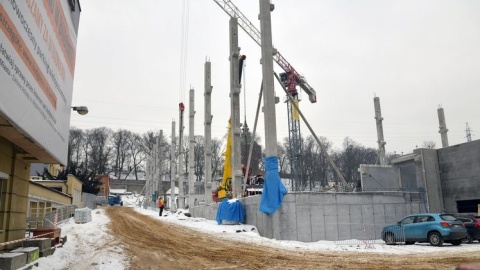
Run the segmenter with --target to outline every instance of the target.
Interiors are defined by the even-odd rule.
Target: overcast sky
[[[276,0],[272,18],[273,44],[297,71],[304,76],[317,93],[317,103],[310,103],[305,92],[300,107],[318,136],[326,136],[339,150],[346,136],[367,147],[377,147],[376,127],[373,100],[375,95],[380,97],[387,152],[408,153],[425,141],[433,141],[441,148],[437,110],[440,104],[444,109],[450,145],[466,142],[466,121],[471,126],[474,141],[480,133],[480,0],[356,1]],[[177,1],[153,0],[82,0],[73,97],[73,105],[87,105],[90,111],[86,116],[72,114],[71,125],[83,129],[106,126],[115,130],[122,128],[139,133],[160,129],[170,137],[172,120],[177,121],[176,131],[178,136],[178,103],[182,100],[186,105],[184,134],[188,134],[188,95],[190,85],[195,89],[195,135],[204,135],[204,65],[206,58],[212,62],[212,127],[213,137],[220,139],[225,135],[230,112],[229,103],[229,57],[228,15],[212,0]],[[246,116],[249,127],[253,126],[261,80],[260,47],[239,28],[239,44],[242,54],[247,55],[241,99],[241,120]],[[182,7],[185,2],[188,7],[187,67],[183,74],[180,69],[181,59]],[[259,5],[258,0],[240,1],[232,1],[259,30]],[[278,141],[288,136],[287,104],[280,103],[276,105]],[[262,113],[259,118],[258,132],[263,141],[264,135]],[[283,90],[276,84],[277,96],[284,100]],[[311,135],[306,126],[301,125],[302,136]],[[185,76],[186,87],[181,87],[181,76]],[[275,64],[275,70],[278,74],[282,70]]]

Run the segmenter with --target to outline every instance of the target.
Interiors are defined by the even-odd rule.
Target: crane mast
[[[288,124],[289,134],[290,156],[292,183],[293,190],[300,190],[302,175],[301,165],[303,164],[302,159],[302,143],[299,116],[294,106],[292,106],[291,102],[295,102],[298,107],[299,98],[296,86],[298,85],[302,89],[308,94],[310,102],[315,104],[316,100],[316,92],[308,83],[304,77],[300,75],[286,59],[276,50],[274,50],[273,60],[286,72],[281,74],[281,78],[282,82],[286,87],[288,91],[293,97],[293,101],[287,100]],[[212,0],[219,6],[231,17],[237,18],[238,25],[261,47],[261,33],[233,3],[229,0]]]

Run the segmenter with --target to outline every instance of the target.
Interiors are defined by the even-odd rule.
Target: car
[[[121,196],[119,195],[112,195],[112,194],[108,196],[108,204],[112,206],[117,205],[123,206],[123,202]]]
[[[423,213],[406,216],[395,224],[384,227],[380,235],[387,245],[403,242],[408,245],[414,244],[416,242],[428,242],[433,246],[442,246],[444,242],[449,243],[456,246],[461,244],[463,239],[467,237],[468,233],[461,221],[455,218],[452,214],[438,213]]]
[[[480,217],[478,216],[455,216],[458,220],[462,221],[468,233],[467,237],[463,239],[463,243],[467,243],[469,244],[473,242],[474,240],[478,240],[480,243]]]

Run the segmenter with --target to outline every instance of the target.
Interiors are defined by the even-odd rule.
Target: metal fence
[[[69,219],[74,216],[76,207],[75,205],[67,205],[69,206],[60,207],[53,211],[45,213],[43,225],[46,227],[54,227],[65,222]]]
[[[403,227],[399,226],[393,227],[393,229],[388,231],[387,235],[388,239],[382,239],[381,228],[372,224],[339,224],[340,228],[343,225],[351,229],[348,233],[348,239],[344,240],[340,240],[334,241],[336,246],[342,248],[351,247],[369,249],[375,249],[375,244],[383,244],[387,241],[391,241],[388,244],[405,243],[405,232]]]

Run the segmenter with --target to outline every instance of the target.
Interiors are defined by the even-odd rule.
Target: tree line
[[[85,130],[71,127],[68,145],[68,167],[74,166],[80,172],[94,172],[98,175],[108,174],[117,179],[121,179],[133,174],[135,180],[139,180],[139,172],[145,172],[147,158],[152,154],[157,142],[162,146],[160,155],[164,163],[161,175],[170,175],[170,156],[171,138],[167,138],[158,131],[150,131],[140,134],[124,129],[114,130],[104,127]],[[338,182],[338,177],[328,163],[326,155],[312,136],[307,136],[301,140],[302,161],[299,169],[301,177],[296,182],[296,188],[300,190],[310,190],[321,187],[326,187],[333,182]],[[360,176],[358,169],[360,164],[376,164],[378,160],[378,153],[376,149],[366,147],[348,137],[344,141],[341,149],[334,149],[332,142],[325,137],[319,137],[320,141],[341,172],[347,183],[353,187],[358,186],[360,182]],[[263,148],[259,143],[260,139],[258,136],[251,140],[251,135],[247,129],[241,136],[241,150],[242,164],[246,165],[250,144],[254,143],[251,161],[252,174],[263,174]],[[226,134],[222,139],[212,138],[212,179],[222,178],[224,153],[226,142]],[[205,149],[205,140],[203,136],[196,134],[194,146],[194,172],[196,181],[203,181],[205,177],[205,163],[204,159]],[[292,151],[288,139],[284,137],[283,142],[278,144],[279,172],[282,178],[290,178],[291,174],[290,165]],[[182,157],[184,166],[183,171],[188,173],[189,163],[189,143],[188,136],[184,136],[183,151],[178,151],[178,144],[175,156],[177,162]],[[394,154],[387,154],[387,161],[393,158]],[[182,152],[183,156],[178,155]]]

